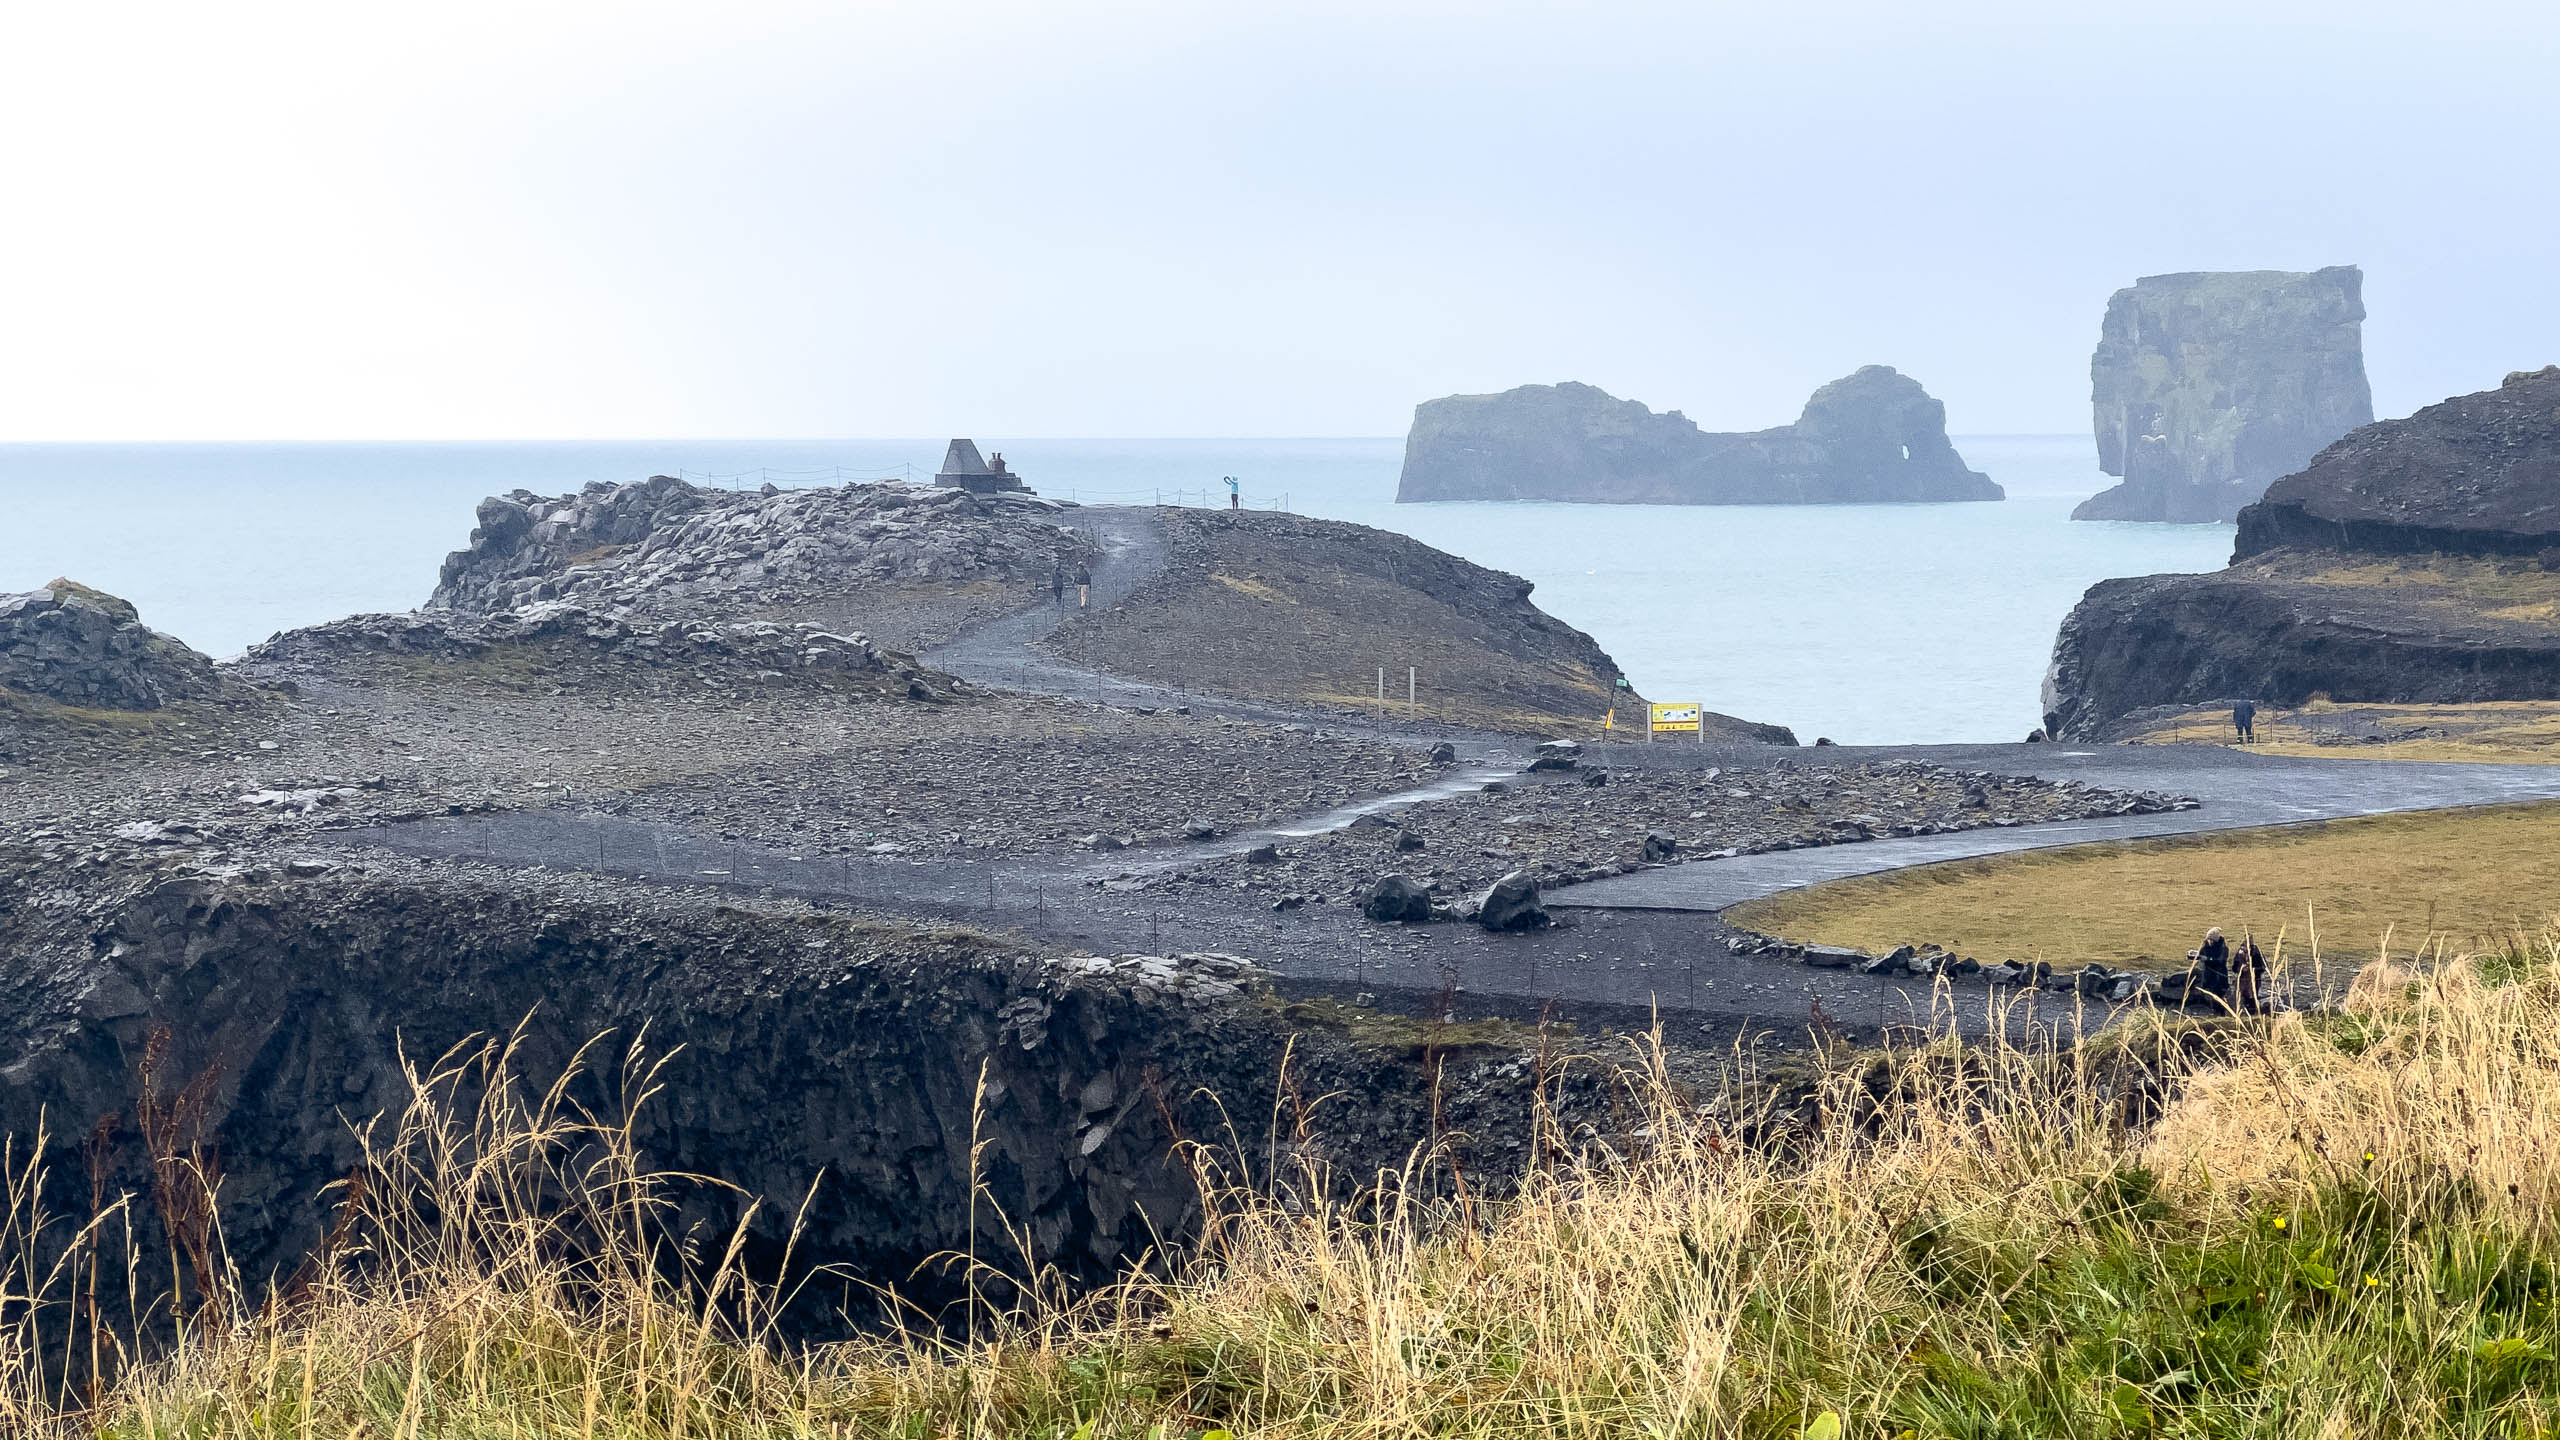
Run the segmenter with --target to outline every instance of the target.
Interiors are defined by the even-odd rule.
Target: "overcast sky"
[[[1811,387],[1868,362],[1898,366],[1944,399],[1957,432],[2086,430],[2088,358],[2107,294],[2141,274],[2199,268],[2365,267],[2368,365],[2385,416],[2560,358],[2560,22],[2549,4],[2112,5],[2084,24],[2058,4],[1329,4],[796,3],[43,5],[0,6],[0,440],[922,435],[1400,435],[1421,398],[1573,377],[1730,429],[1791,420]]]

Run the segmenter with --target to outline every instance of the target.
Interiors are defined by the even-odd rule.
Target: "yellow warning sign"
[[[1651,730],[1657,733],[1697,733],[1701,727],[1702,703],[1655,703],[1651,705]]]

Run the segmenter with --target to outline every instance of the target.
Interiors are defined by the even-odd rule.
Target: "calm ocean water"
[[[2015,740],[2037,723],[2038,687],[2058,622],[2089,583],[2111,576],[2217,569],[2229,555],[2231,527],[2069,523],[2071,505],[2106,485],[2086,436],[1958,437],[1968,462],[2008,487],[2008,502],[1933,506],[1696,507],[1393,503],[1401,440],[982,440],[1046,495],[1090,500],[1224,502],[1220,476],[1238,475],[1250,502],[1392,529],[1535,581],[1541,606],[1593,634],[1654,698],[1687,700],[1849,743]],[[223,656],[276,632],[361,611],[408,609],[427,598],[443,555],[464,543],[479,498],[521,486],[545,494],[665,472],[751,485],[931,472],[941,440],[345,445],[0,445],[0,593],[65,575],[135,600],[149,623]],[[1354,676],[1396,657],[1345,657]]]

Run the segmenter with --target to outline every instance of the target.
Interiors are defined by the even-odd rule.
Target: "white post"
[[[1418,714],[1417,699],[1417,668],[1408,666],[1408,718],[1413,718]]]
[[[1382,722],[1384,707],[1384,688],[1386,671],[1384,667],[1379,667],[1377,674],[1377,716]]]

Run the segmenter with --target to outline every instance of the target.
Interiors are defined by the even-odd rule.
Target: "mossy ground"
[[[1880,949],[1903,943],[1937,943],[1983,959],[2045,960],[2061,967],[2093,960],[2140,969],[2179,969],[2208,926],[2254,935],[2271,951],[2279,940],[2296,963],[2317,953],[2331,963],[2356,964],[2381,954],[2385,936],[2398,956],[2440,940],[2462,947],[2490,944],[2536,922],[2560,881],[2560,804],[2542,803],[2362,818],[2305,826],[2068,847],[1928,866],[1812,886],[1733,908],[1726,916],[1734,924],[1799,940]]]

